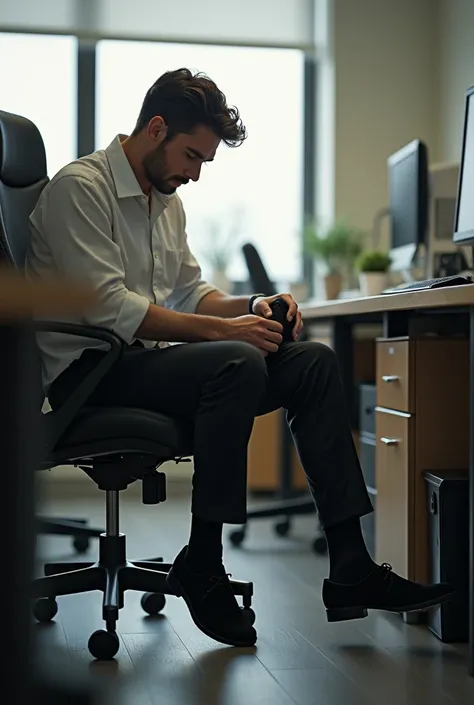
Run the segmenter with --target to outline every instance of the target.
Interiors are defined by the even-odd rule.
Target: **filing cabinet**
[[[377,339],[376,364],[377,403],[375,418],[376,439],[375,458],[375,483],[377,490],[377,510],[375,518],[376,560],[390,563],[396,572],[407,578],[423,582],[428,581],[428,534],[426,504],[426,491],[423,475],[424,470],[439,470],[468,466],[469,386],[469,352],[467,339],[428,337],[418,338]]]

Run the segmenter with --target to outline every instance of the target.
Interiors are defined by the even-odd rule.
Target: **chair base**
[[[116,632],[116,626],[124,601],[124,592],[129,589],[145,593],[142,597],[142,607],[150,615],[159,614],[165,605],[165,595],[173,594],[166,585],[166,578],[172,564],[164,563],[159,559],[136,561],[127,561],[126,556],[126,538],[124,534],[114,535],[101,534],[99,538],[99,560],[95,562],[51,563],[44,566],[45,577],[39,578],[33,582],[33,597],[37,599],[33,611],[38,622],[47,622],[54,618],[57,611],[56,597],[98,590],[103,592],[102,615],[107,630],[94,633],[89,640],[89,650],[94,657],[100,659],[109,659],[114,657],[119,647],[119,642]],[[250,611],[253,592],[253,583],[230,580],[235,596],[242,596],[243,608]]]
[[[274,527],[276,534],[281,537],[287,536],[291,528],[291,516],[297,516],[308,515],[316,512],[315,504],[312,498],[304,497],[279,501],[274,501],[255,508],[249,511],[247,517],[247,523],[254,519],[279,518],[279,520]],[[322,532],[318,532],[312,543],[313,551],[319,555],[323,555],[327,553],[327,545],[325,537]],[[247,524],[237,529],[233,530],[230,534],[230,540],[232,544],[237,547],[241,545],[245,539],[247,528]]]

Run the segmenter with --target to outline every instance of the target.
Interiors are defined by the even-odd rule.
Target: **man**
[[[376,566],[367,552],[360,528],[360,517],[372,511],[351,435],[336,359],[331,349],[317,343],[297,342],[303,324],[296,304],[289,295],[283,295],[289,305],[288,318],[296,318],[292,343],[282,343],[282,326],[271,318],[269,296],[229,297],[201,279],[201,271],[187,244],[183,206],[175,190],[180,186],[199,179],[202,165],[212,161],[221,142],[238,147],[247,136],[237,109],[228,107],[225,96],[208,77],[183,69],[163,74],[147,92],[132,136],[118,135],[108,148],[78,160],[62,169],[44,190],[31,217],[31,242],[26,269],[37,278],[59,273],[92,284],[101,302],[98,311],[76,321],[113,329],[128,345],[124,355],[91,396],[89,404],[141,407],[194,421],[194,472],[191,531],[188,545],[178,554],[168,578],[170,588],[185,599],[195,624],[206,634],[223,643],[243,646],[254,645],[257,636],[236,603],[224,568],[222,556],[222,523],[245,523],[247,446],[255,417],[280,407],[286,408],[289,422],[329,546],[330,574],[322,590],[329,621],[364,617],[369,607],[403,613],[437,604],[452,595],[449,585],[421,586],[398,577],[387,564]],[[53,408],[61,404],[90,367],[104,354],[98,342],[50,334],[41,337],[45,389]],[[169,341],[188,344],[168,346]]]

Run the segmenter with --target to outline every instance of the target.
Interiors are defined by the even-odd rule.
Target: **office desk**
[[[469,633],[468,666],[470,675],[474,677],[474,284],[431,290],[399,293],[374,297],[301,304],[301,308],[306,326],[322,322],[330,323],[332,346],[339,360],[344,389],[352,418],[355,413],[353,401],[354,387],[353,368],[353,332],[355,324],[382,323],[384,339],[411,335],[418,327],[426,331],[431,327],[435,330],[443,330],[447,333],[462,332],[469,338],[469,489],[470,494],[469,563]]]
[[[91,702],[86,692],[82,701],[77,697],[78,689],[54,682],[55,673],[37,673],[36,657],[33,651],[30,611],[30,597],[34,558],[34,476],[41,448],[38,425],[41,402],[38,373],[32,327],[28,324],[32,316],[52,316],[81,311],[93,301],[91,295],[66,283],[52,282],[30,286],[23,278],[9,270],[0,270],[0,368],[2,375],[2,394],[0,408],[0,446],[2,454],[2,510],[0,514],[0,534],[2,538],[2,561],[6,568],[2,582],[2,620],[3,638],[7,646],[6,655],[0,662],[0,676],[3,690],[10,693],[10,702],[14,705],[22,705],[26,702],[50,703]]]

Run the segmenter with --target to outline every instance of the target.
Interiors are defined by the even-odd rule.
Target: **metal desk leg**
[[[474,677],[474,307],[469,308],[470,326],[470,434],[469,469],[469,639],[468,662],[469,674]]]

